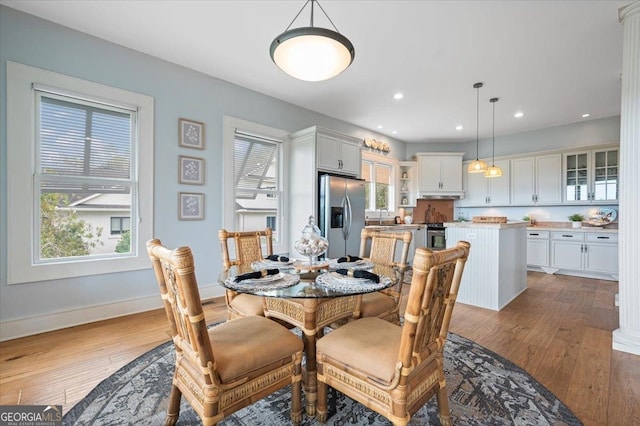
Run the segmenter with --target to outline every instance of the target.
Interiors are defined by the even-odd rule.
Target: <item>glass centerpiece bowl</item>
[[[309,258],[308,266],[312,266],[317,261],[317,257],[325,253],[328,248],[328,241],[326,238],[322,237],[320,229],[316,226],[314,217],[310,216],[307,225],[302,229],[301,236],[295,243],[295,248],[300,254]]]

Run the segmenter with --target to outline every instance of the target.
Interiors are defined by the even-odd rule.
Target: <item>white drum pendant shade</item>
[[[347,38],[336,32],[327,29],[314,27],[305,27],[291,30],[281,34],[271,44],[271,56],[275,64],[286,73],[298,79],[306,81],[321,81],[329,79],[343,72],[351,63],[354,57],[354,47]]]

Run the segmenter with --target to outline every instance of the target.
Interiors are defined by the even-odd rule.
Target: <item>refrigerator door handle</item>
[[[345,226],[343,229],[343,233],[345,241],[349,239],[350,232],[352,224],[352,209],[351,202],[348,196],[345,196],[346,205],[345,212]]]

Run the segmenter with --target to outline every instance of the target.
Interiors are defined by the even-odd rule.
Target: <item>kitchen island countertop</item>
[[[518,221],[509,221],[505,223],[474,223],[470,221],[466,221],[464,222],[445,222],[444,225],[445,228],[465,228],[488,229],[503,229],[525,227],[530,226],[530,222]]]
[[[365,229],[377,230],[386,231],[394,231],[413,230],[423,228],[427,225],[424,224],[396,224],[392,225],[365,225]]]
[[[611,228],[592,226],[583,226],[580,228],[574,228],[569,225],[560,227],[558,226],[532,226],[531,225],[527,226],[527,231],[559,231],[582,232],[586,232],[609,233],[618,233],[618,228]]]

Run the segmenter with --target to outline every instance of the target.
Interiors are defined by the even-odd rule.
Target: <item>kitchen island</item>
[[[526,229],[530,222],[515,221],[502,223],[445,222],[447,248],[454,247],[458,241],[463,240],[468,241],[471,245],[470,251],[463,275],[457,299],[458,302],[499,311],[522,292],[526,289],[527,269],[526,247],[527,241]]]

